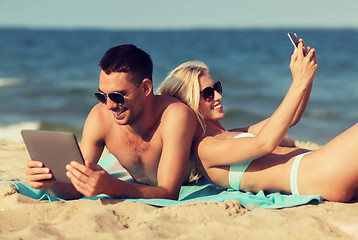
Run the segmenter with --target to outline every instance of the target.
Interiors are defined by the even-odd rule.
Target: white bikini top
[[[249,137],[253,137],[257,136],[253,134],[248,132],[244,132],[240,133],[232,138],[238,138]]]

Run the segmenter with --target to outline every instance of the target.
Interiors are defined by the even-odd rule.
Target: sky
[[[81,28],[100,29],[183,29],[206,28],[287,28],[291,27],[314,28],[358,28],[358,0],[302,0],[298,1],[282,0],[184,0],[177,1],[167,0],[38,0],[0,0],[0,27],[51,28],[77,29]]]

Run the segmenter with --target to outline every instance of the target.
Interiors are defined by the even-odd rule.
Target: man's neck
[[[155,131],[154,129],[156,129],[158,125],[159,120],[158,119],[158,107],[155,107],[156,98],[157,97],[154,96],[147,98],[143,111],[143,113],[139,117],[133,124],[129,125],[127,125],[127,129],[133,133],[134,134],[139,136],[143,139],[147,139],[151,137]]]

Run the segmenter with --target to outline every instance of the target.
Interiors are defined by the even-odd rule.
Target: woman
[[[273,192],[278,191],[299,195],[306,195],[319,194],[327,200],[332,201],[346,202],[351,200],[357,192],[358,184],[358,123],[332,140],[324,146],[313,152],[300,148],[279,146],[290,127],[296,124],[300,119],[306,107],[312,87],[313,79],[317,69],[317,60],[315,50],[309,47],[305,48],[302,38],[297,49],[291,56],[290,68],[293,76],[293,81],[284,99],[271,117],[250,127],[227,130],[218,122],[225,114],[221,104],[222,96],[222,90],[220,82],[216,82],[210,77],[208,67],[200,62],[188,62],[181,65],[171,72],[158,89],[161,94],[173,96],[178,98],[189,106],[196,114],[201,130],[198,139],[194,145],[193,152],[197,164],[202,173],[215,184],[224,187],[230,187],[237,190],[256,192],[261,190]]]

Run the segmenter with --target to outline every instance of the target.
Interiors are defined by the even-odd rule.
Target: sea
[[[65,30],[57,29],[40,29],[0,28],[0,138],[9,141],[22,141],[20,133],[21,129],[37,129],[74,132],[79,138],[87,115],[96,102],[93,93],[97,90],[99,73],[98,62],[108,48],[121,44],[132,43],[150,54],[154,63],[154,88],[158,87],[160,83],[173,68],[186,61],[199,60],[204,62],[209,66],[212,77],[223,82],[223,106],[227,116],[220,122],[227,128],[244,127],[258,122],[270,116],[280,104],[292,81],[289,65],[293,47],[287,36],[287,32],[296,32],[300,38],[304,38],[306,45],[316,48],[318,59],[318,69],[314,82],[310,100],[304,115],[300,122],[289,130],[288,134],[295,140],[310,141],[323,145],[340,133],[358,122],[358,29],[201,29],[179,30],[122,30],[78,29]]]

